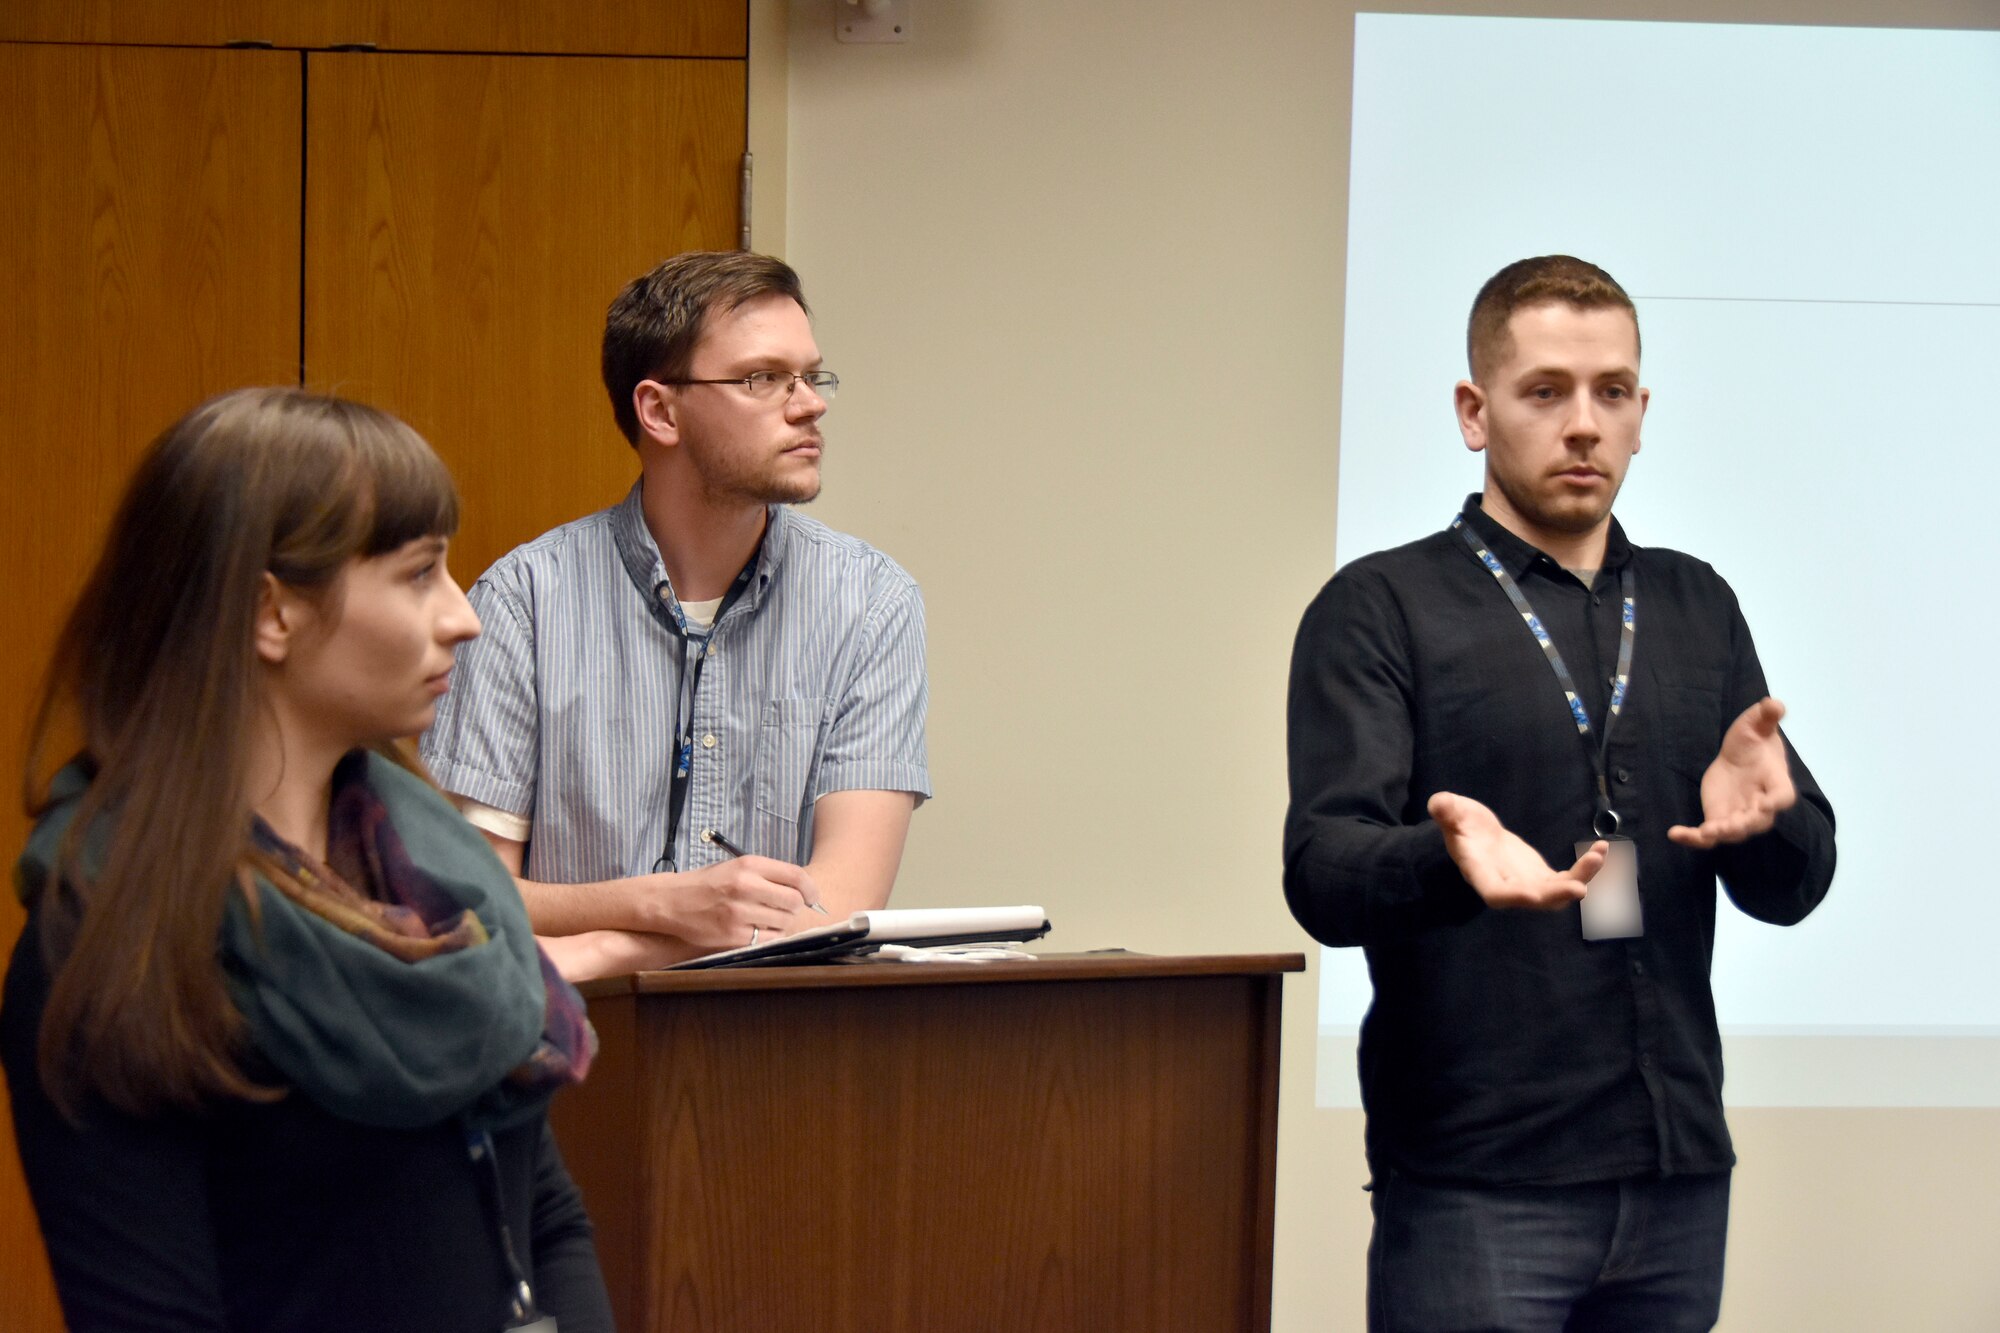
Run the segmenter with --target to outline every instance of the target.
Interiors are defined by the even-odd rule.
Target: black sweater
[[[98,1105],[75,1127],[53,1110],[38,1077],[35,1050],[49,979],[32,916],[7,974],[0,1037],[20,1154],[70,1333],[161,1331],[495,1333],[505,1325],[510,1278],[490,1197],[492,1174],[471,1159],[462,1130],[449,1123],[416,1130],[381,1130],[338,1119],[296,1093],[271,1104],[228,1103],[203,1116],[126,1117]],[[587,1216],[542,1115],[494,1136],[500,1197],[515,1246],[544,1312],[557,1316],[562,1333],[600,1333],[613,1327]]]

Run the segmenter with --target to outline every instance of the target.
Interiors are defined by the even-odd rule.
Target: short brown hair
[[[621,434],[636,445],[640,433],[632,396],[640,380],[687,378],[693,355],[711,312],[727,313],[762,297],[776,295],[790,297],[809,315],[798,276],[791,267],[774,257],[745,251],[693,251],[677,255],[626,286],[608,308],[602,347],[602,375]]]
[[[1612,308],[1623,309],[1632,315],[1637,344],[1637,311],[1627,293],[1607,272],[1592,264],[1569,255],[1553,255],[1519,260],[1503,268],[1483,285],[1473,303],[1467,329],[1467,355],[1472,378],[1477,381],[1508,354],[1510,318],[1520,309],[1559,302],[1582,310]]]

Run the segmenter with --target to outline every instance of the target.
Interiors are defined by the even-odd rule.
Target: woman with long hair
[[[445,467],[409,426],[360,404],[289,389],[249,389],[211,399],[164,432],[144,455],[56,649],[34,718],[26,783],[36,826],[18,869],[29,918],[7,975],[0,1035],[18,1146],[70,1330],[477,1330],[554,1326],[573,1333],[611,1326],[588,1221],[546,1126],[548,1096],[584,1075],[595,1043],[578,998],[538,951],[514,883],[484,840],[431,785],[404,741],[429,725],[458,644],[480,632],[477,618],[444,566],[458,501]],[[51,777],[47,754],[75,754]]]

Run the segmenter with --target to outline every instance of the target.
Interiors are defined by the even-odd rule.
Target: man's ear
[[[1472,380],[1460,380],[1454,390],[1455,411],[1466,448],[1473,452],[1483,452],[1487,443],[1486,409],[1488,400],[1485,391]]]
[[[255,619],[253,640],[258,657],[267,664],[280,665],[286,660],[304,619],[305,605],[296,595],[267,570],[261,577]]]
[[[633,390],[633,409],[642,437],[660,446],[671,447],[678,444],[680,421],[679,398],[669,387],[650,380],[641,380]]]

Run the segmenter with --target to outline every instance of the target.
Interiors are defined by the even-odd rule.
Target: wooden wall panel
[[[745,57],[747,48],[747,0],[314,0],[217,0],[209,4],[164,3],[160,0],[9,0],[0,7],[0,40],[17,40],[213,46],[254,40],[285,48],[369,44],[384,50],[457,51],[666,56]]]
[[[306,195],[306,382],[394,409],[431,440],[453,469],[466,503],[452,568],[466,584],[505,550],[554,525],[618,500],[638,472],[629,447],[617,433],[597,371],[604,309],[623,284],[673,253],[692,248],[731,248],[737,237],[736,185],[744,143],[744,66],[740,63],[315,53],[308,57],[308,165]]]
[[[0,847],[5,849],[10,891],[0,895],[0,958],[11,950],[22,919],[11,890],[11,862],[27,831],[16,797],[25,713],[62,615],[89,565],[132,460],[157,431],[205,396],[245,383],[293,382],[298,363],[301,56],[285,53],[0,45],[0,289],[9,300],[0,321],[0,453],[8,476],[0,495],[0,585],[8,589],[1,670]],[[4,1112],[0,1114],[0,1326],[23,1333],[60,1327]]]

